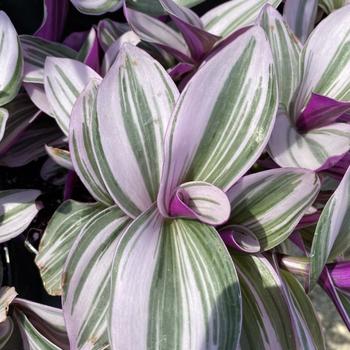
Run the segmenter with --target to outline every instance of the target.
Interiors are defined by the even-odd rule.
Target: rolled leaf
[[[301,49],[301,45],[282,17],[279,12],[269,5],[266,5],[260,15],[259,22],[267,35],[272,50],[275,66],[278,81],[279,95],[279,103],[283,105],[286,110],[288,110],[290,102],[296,89],[300,83],[299,62]]]
[[[350,148],[350,125],[343,123],[334,123],[327,126],[313,129],[304,134],[299,132],[284,111],[279,111],[269,143],[268,147],[270,155],[276,163],[282,167],[297,167],[315,170],[328,169],[334,165],[347,153]]]
[[[0,348],[2,349],[6,349],[6,345],[8,348],[9,344],[8,343],[12,336],[14,330],[14,326],[13,322],[11,318],[7,318],[5,321],[0,324]]]
[[[0,108],[0,143],[3,138],[5,131],[6,125],[9,115],[8,109]]]
[[[20,137],[23,133],[29,126],[29,125],[35,121],[39,113],[37,109],[31,102],[27,95],[23,93],[21,93],[16,96],[16,98],[6,105],[6,108],[8,115],[5,132],[4,133],[3,138],[0,143],[0,155],[4,155],[16,142],[18,142]]]
[[[21,46],[23,50],[24,64],[24,72],[23,81],[27,82],[44,84],[44,67],[46,58],[50,56],[54,57],[75,58],[77,54],[77,52],[66,46],[62,44],[46,40],[45,39],[29,35],[20,35]]]
[[[4,322],[6,320],[10,305],[12,302],[16,297],[18,295],[14,287],[1,287],[0,292],[0,323]]]
[[[125,44],[119,54],[117,59],[100,85],[97,100],[97,119],[92,122],[95,156],[102,176],[112,198],[129,216],[134,217],[151,206],[157,197],[163,161],[163,141],[164,133],[174,107],[178,94],[177,88],[160,64],[145,52],[131,45]]]
[[[268,3],[276,7],[280,4],[281,0],[230,0],[214,8],[201,17],[204,27],[204,29],[215,35],[226,37],[238,29],[251,24],[255,21],[264,5]]]
[[[191,182],[182,184],[177,190],[170,204],[170,216],[179,217],[185,217],[200,220],[198,221],[212,225],[219,225],[224,223],[228,219],[230,212],[230,204],[226,194],[216,187],[208,183],[197,181],[199,182]]]
[[[324,208],[317,224],[310,254],[311,260],[310,282],[311,288],[315,285],[329,257],[335,257],[345,251],[349,246],[349,241],[348,239],[350,223],[350,168],[349,168],[343,178],[337,189],[329,200]]]
[[[52,295],[62,295],[62,290],[61,282],[63,270],[67,257],[73,243],[77,238],[81,230],[88,221],[95,215],[104,209],[103,205],[98,204],[82,203],[70,200],[60,205],[49,222],[40,243],[39,251],[36,257],[35,262],[39,269],[44,286],[47,292]]]
[[[112,287],[109,323],[109,332],[112,349],[158,349],[160,344],[166,349],[188,349],[210,348],[235,349],[239,339],[241,319],[241,300],[237,276],[230,256],[216,231],[211,227],[195,221],[178,219],[174,220],[164,220],[156,209],[152,208],[135,220],[129,227],[118,244],[112,271]]]
[[[311,0],[306,1],[302,0],[287,0],[284,6],[283,15],[287,22],[289,26],[300,40],[304,44],[309,35],[312,31],[315,25],[316,18],[318,6],[318,0]]]
[[[109,345],[107,329],[110,292],[111,287],[110,282],[111,267],[116,247],[122,231],[126,228],[130,221],[121,210],[116,207],[111,207],[100,212],[91,219],[83,229],[71,248],[64,269],[64,280],[63,309],[71,347],[75,349],[102,349]]]
[[[59,148],[47,146],[45,146],[46,151],[51,158],[58,164],[63,167],[69,170],[74,170],[70,155],[70,152]]]
[[[97,32],[99,42],[103,50],[105,51],[121,36],[125,33],[131,30],[130,29],[130,28],[127,24],[123,23],[115,22],[107,18],[102,20],[98,23]]]
[[[307,104],[311,96],[312,92],[329,97],[336,100],[343,101],[350,101],[350,52],[349,48],[350,34],[350,7],[344,7],[326,17],[314,30],[302,51],[301,80],[301,84],[298,90],[293,110],[295,119],[299,116],[303,109]]]
[[[0,52],[0,65],[1,69],[0,82],[0,106],[1,106],[11,101],[17,94],[20,88],[23,71],[23,59],[19,40],[15,29],[10,19],[4,11],[0,11],[0,35],[1,39]]]
[[[0,191],[0,243],[6,242],[22,233],[28,226],[41,208],[37,205],[35,201],[41,192],[37,190],[7,190],[5,191]]]
[[[39,29],[35,32],[35,36],[43,38],[48,40],[55,41],[60,41],[63,33],[66,17],[68,13],[69,5],[69,0],[62,0],[58,2],[54,0],[43,0],[44,8],[44,14],[43,21]]]
[[[272,67],[272,55],[265,34],[261,28],[255,27],[247,31],[223,49],[201,67],[185,88],[178,101],[167,131],[165,142],[165,158],[160,190],[158,198],[158,207],[163,215],[169,214],[169,204],[175,190],[182,183],[192,181],[202,181],[210,183],[225,192],[249,169],[262,152],[266,144],[273,126],[277,106],[276,93],[276,82]]]
[[[77,10],[84,14],[91,15],[100,15],[109,12],[113,12],[115,11],[122,6],[122,1],[120,0],[71,0],[72,4],[77,8]]]
[[[320,182],[318,176],[313,172],[301,169],[274,169],[250,175],[244,177],[227,192],[231,205],[231,214],[227,224],[230,225],[241,225],[247,228],[258,238],[260,246],[262,250],[268,250],[276,246],[285,240],[293,231],[305,213],[314,201],[320,190]]]
[[[81,95],[78,98],[74,106],[72,111],[69,138],[69,144],[73,165],[80,178],[93,197],[97,200],[108,205],[112,204],[113,202],[103,181],[101,173],[98,167],[97,160],[94,155],[93,149],[92,124],[97,117],[96,110],[96,105],[97,89],[100,82],[93,79],[88,85]]]
[[[86,65],[73,59],[48,57],[45,62],[44,75],[44,82],[46,95],[50,103],[57,122],[60,127],[67,136],[68,134],[70,116],[74,104],[78,96],[84,89],[91,79],[100,79],[100,76],[96,72]]]

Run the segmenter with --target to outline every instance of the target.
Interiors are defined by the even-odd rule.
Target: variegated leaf
[[[107,18],[102,20],[98,23],[97,32],[99,42],[103,50],[105,51],[121,36],[125,33],[131,30],[128,24],[116,22],[111,20]]]
[[[0,157],[0,165],[11,167],[19,167],[27,164],[41,157],[46,155],[45,146],[48,144],[52,146],[61,146],[64,144],[63,135],[53,120],[45,118],[39,118],[34,122],[21,134],[21,138],[15,143],[11,147],[4,155]]]
[[[51,106],[45,93],[44,85],[39,83],[35,84],[36,83],[23,83],[23,86],[34,105],[40,110],[52,117],[54,117],[54,114],[52,110]]]
[[[264,5],[268,3],[276,7],[280,4],[281,0],[231,0],[220,5],[207,12],[201,19],[206,30],[215,35],[226,37],[238,29],[251,24],[255,21]]]
[[[289,26],[300,40],[304,44],[309,35],[312,31],[315,25],[316,18],[318,6],[318,0],[307,0],[309,1],[301,0],[287,0],[285,3],[283,13],[285,19]]]
[[[123,34],[114,42],[110,45],[105,54],[104,57],[102,64],[101,71],[102,75],[108,74],[107,73],[115,61],[123,45],[126,43],[137,46],[141,41],[138,35],[133,32],[134,31],[129,31],[124,34]]]
[[[1,108],[0,109],[0,143],[2,140],[5,132],[7,121],[8,121],[9,113],[7,109]]]
[[[30,35],[20,35],[21,47],[22,45],[24,60],[24,71],[23,82],[36,83],[44,84],[44,67],[46,58],[50,56],[54,57],[75,58],[78,53],[65,45],[59,43],[46,40],[39,37],[34,36]]]
[[[18,142],[20,137],[24,131],[37,117],[39,113],[37,109],[31,102],[27,95],[23,93],[21,93],[16,96],[17,97],[5,106],[7,111],[8,115],[5,132],[4,133],[3,138],[0,143],[0,155],[4,155],[11,147],[13,145]]]
[[[45,62],[44,75],[44,82],[46,95],[50,103],[58,124],[66,135],[68,134],[70,116],[74,104],[79,95],[90,81],[93,79],[100,79],[100,76],[96,72],[86,65],[73,59],[48,57]]]
[[[70,170],[74,170],[74,169],[69,151],[62,149],[54,147],[49,146],[45,146],[46,151],[51,158],[58,164],[66,169]]]
[[[300,133],[297,129],[294,124],[284,112],[279,111],[276,119],[275,126],[268,144],[269,152],[274,161],[282,167],[299,167],[314,170],[318,170],[330,168],[338,162],[347,152],[350,148],[350,125],[343,123],[336,123],[322,127],[313,129],[305,133]]]
[[[151,208],[132,223],[123,235],[118,245],[112,271],[112,287],[109,323],[109,332],[112,349],[174,349],[235,349],[239,339],[241,319],[241,297],[235,269],[229,254],[217,233],[213,228],[195,221],[178,219],[174,220],[164,220],[155,208]]]
[[[15,299],[13,303],[14,307],[14,311],[13,316],[20,330],[23,342],[24,350],[69,350],[70,348],[65,328],[65,325],[62,311],[63,310],[21,299]]]
[[[124,11],[128,22],[132,28],[141,39],[145,41],[159,46],[181,61],[186,61],[190,62],[192,61],[189,49],[183,37],[168,25],[157,19],[131,8],[124,7]]]
[[[50,295],[62,295],[62,290],[61,282],[64,265],[73,243],[77,238],[81,230],[88,221],[95,215],[105,208],[99,204],[83,203],[69,200],[61,204],[56,211],[48,224],[40,243],[39,251],[36,257],[35,262],[39,269],[45,288]]]
[[[301,82],[295,102],[293,111],[294,119],[298,117],[309,100],[311,96],[312,92],[342,101],[350,101],[350,52],[349,48],[350,42],[350,5],[333,13],[325,18],[314,30],[302,51],[301,64]]]
[[[350,0],[319,0],[319,6],[328,14],[332,12],[337,9],[347,5],[350,4]]]
[[[164,14],[164,10],[162,6],[161,5],[159,0],[125,0],[126,4],[130,7],[153,16],[157,16],[162,15]],[[178,4],[182,6],[191,7],[192,7],[205,1],[207,0],[173,0]]]
[[[10,19],[4,11],[0,11],[0,65],[1,69],[0,80],[0,106],[1,106],[11,101],[17,94],[19,90],[22,79],[23,69],[23,60],[21,48],[17,33]]]
[[[12,320],[9,316],[4,322],[0,323],[0,347],[1,349],[5,349],[9,347],[10,340],[14,331],[14,325]]]
[[[225,192],[249,169],[262,152],[269,138],[273,125],[277,108],[276,89],[276,82],[272,65],[272,56],[265,34],[261,28],[255,27],[247,31],[223,49],[201,67],[185,88],[178,101],[167,131],[165,142],[165,157],[158,203],[162,215],[169,213],[169,204],[176,188],[182,183],[192,181],[202,181],[210,183]],[[223,66],[222,62],[228,63]]]
[[[317,175],[313,172],[301,169],[274,169],[250,175],[244,177],[227,192],[231,205],[231,215],[226,225],[241,225],[249,229],[258,239],[260,244],[261,250],[269,250],[285,240],[293,231],[307,210],[313,203],[320,190],[320,182]]]
[[[294,276],[294,275],[286,271],[281,271],[281,274],[286,284],[287,285],[293,301],[297,315],[300,321],[300,326],[304,328],[311,336],[314,344],[312,345],[318,350],[326,350],[324,335],[317,315],[313,305],[309,297],[305,292],[304,287],[300,283]]]
[[[264,8],[260,16],[259,21],[267,36],[270,43],[273,55],[278,82],[279,94],[279,103],[284,106],[285,110],[288,110],[290,102],[296,89],[300,83],[299,62],[301,49],[301,45],[296,37],[291,31],[279,12],[269,5],[264,7]]]
[[[14,287],[1,287],[0,292],[0,323],[4,322],[7,318],[8,313],[10,305],[12,302],[16,297],[18,295]]]
[[[6,190],[4,191],[0,191],[0,243],[6,242],[22,233],[28,226],[41,208],[36,202],[37,197],[42,193],[37,190]]]
[[[97,31],[93,26],[87,36],[76,57],[76,59],[83,62],[94,70],[98,73],[100,73],[100,47],[97,34]]]
[[[84,227],[70,250],[64,270],[63,291],[63,309],[71,347],[75,349],[84,349],[96,350],[108,348],[109,343],[107,329],[110,292],[110,278],[112,263],[116,248],[121,233],[131,221],[118,207],[110,207],[95,215]]]
[[[177,217],[184,217],[198,220],[201,222],[211,225],[220,225],[228,220],[230,213],[230,203],[225,193],[216,187],[208,183],[199,181],[195,182],[191,182],[185,183],[178,187],[170,205],[170,216]]]
[[[72,4],[82,13],[89,15],[100,15],[109,12],[113,12],[120,8],[122,5],[122,0],[71,0]]]
[[[288,307],[283,290],[283,286],[277,273],[267,259],[261,255],[235,254],[232,257],[238,273],[242,296],[243,319],[240,343],[240,348],[245,350],[268,349],[278,350],[297,349],[292,320],[288,311]]]
[[[95,156],[102,176],[111,196],[115,201],[126,213],[132,217],[149,208],[156,198],[158,191],[163,160],[163,137],[178,94],[177,88],[162,66],[145,52],[131,45],[125,44],[119,54],[117,59],[99,87],[97,99],[97,117],[92,123]]]
[[[349,246],[349,242],[348,238],[350,231],[350,168],[349,168],[343,178],[337,189],[327,203],[322,212],[316,227],[310,255],[311,259],[310,284],[312,288],[316,283],[329,257],[334,258],[346,250]]]
[[[96,107],[97,90],[100,82],[96,80],[90,82],[86,88],[78,98],[72,110],[69,137],[69,144],[73,165],[79,177],[94,198],[99,201],[108,205],[112,204],[113,202],[104,183],[103,179],[93,152],[93,141],[92,137],[94,120],[96,121],[97,116]]]

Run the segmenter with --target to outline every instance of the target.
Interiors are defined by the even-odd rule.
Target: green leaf
[[[86,223],[95,215],[105,208],[100,204],[82,203],[69,200],[60,205],[49,222],[40,243],[39,251],[36,257],[35,262],[39,269],[44,286],[47,292],[52,295],[62,295],[62,288],[61,284],[63,269],[66,260],[73,243]]]
[[[178,219],[165,221],[155,208],[151,208],[132,223],[123,235],[118,245],[112,271],[112,287],[109,323],[109,332],[112,349],[134,349],[210,349],[214,348],[231,350],[236,348],[239,338],[241,319],[241,297],[236,272],[228,251],[215,230],[211,227],[195,221]]]

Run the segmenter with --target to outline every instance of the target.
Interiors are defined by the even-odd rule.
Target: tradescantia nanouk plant
[[[208,2],[198,0],[70,1],[75,8],[85,14],[124,13],[127,24],[102,19],[88,31],[64,35],[71,8],[67,0],[59,7],[55,1],[45,0],[42,24],[33,34],[18,35],[9,17],[0,11],[0,172],[25,165],[37,158],[49,157],[40,166],[41,182],[48,182],[62,194],[51,212],[45,208],[48,186],[19,190],[7,185],[0,193],[0,240],[2,244],[16,237],[35,253],[35,262],[47,293],[61,297],[61,309],[19,298],[9,278],[0,279],[0,349],[76,350],[191,349],[325,349],[324,334],[308,293],[318,284],[325,290],[350,330],[349,268],[350,186],[349,154],[350,144],[349,116],[350,112],[350,4],[334,1],[285,1],[282,8],[279,1],[232,0],[214,7],[201,17],[188,7]],[[31,229],[41,233],[40,243],[29,243]]]

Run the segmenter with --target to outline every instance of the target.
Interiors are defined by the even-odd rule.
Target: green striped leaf
[[[69,170],[74,170],[69,151],[54,147],[51,147],[46,145],[45,147],[46,151],[51,158],[59,165]]]
[[[126,3],[128,7],[132,8],[141,12],[143,12],[153,16],[157,16],[162,15],[164,14],[164,10],[162,6],[161,5],[159,0],[126,0]],[[192,7],[205,1],[207,0],[174,0],[174,2],[180,5],[188,7]]]
[[[211,227],[195,221],[178,219],[165,221],[156,209],[152,208],[135,220],[123,235],[118,245],[112,271],[112,287],[109,323],[109,332],[112,349],[210,349],[214,348],[231,350],[236,348],[239,337],[241,320],[240,293],[236,272],[230,256],[216,231]]]
[[[39,205],[35,202],[41,193],[39,190],[7,190],[5,191],[0,191],[0,243],[6,242],[22,233],[29,225],[40,209]]]
[[[271,137],[268,146],[269,152],[274,161],[282,167],[297,167],[315,170],[330,167],[343,157],[350,148],[350,125],[343,123],[335,123],[319,128],[312,129],[306,133],[300,133],[285,112],[279,111]]]
[[[100,82],[96,80],[92,80],[78,98],[72,110],[69,137],[69,146],[74,167],[79,177],[91,194],[96,200],[109,205],[113,203],[113,202],[104,183],[103,179],[93,152],[93,122],[97,117],[96,105],[97,91]]]
[[[62,290],[61,282],[63,270],[67,257],[73,243],[77,238],[84,225],[95,215],[104,209],[103,205],[98,204],[82,203],[70,200],[62,203],[56,211],[48,224],[40,243],[39,251],[36,257],[35,262],[39,269],[44,286],[47,292],[52,295],[62,295]]]
[[[201,19],[206,30],[215,35],[225,37],[232,33],[238,29],[251,24],[255,21],[264,5],[268,3],[276,7],[280,4],[281,0],[231,0],[220,5],[207,12]]]
[[[313,92],[322,95],[341,101],[350,101],[350,40],[350,7],[344,7],[328,16],[318,25],[311,35],[302,52],[301,63],[301,72],[302,76],[301,83],[295,100],[293,112],[295,117],[299,116],[309,100]]]
[[[287,285],[292,298],[297,315],[300,321],[300,325],[311,335],[313,342],[314,348],[318,350],[326,350],[325,341],[322,329],[315,310],[313,305],[310,299],[306,293],[303,287],[297,279],[290,272],[280,270],[281,274],[284,280]]]
[[[160,20],[128,7],[129,8],[125,8],[125,15],[129,24],[138,36],[143,40],[150,43],[155,44],[166,50],[181,61],[185,61],[192,62],[190,51],[182,35]]]
[[[318,6],[318,0],[310,0],[306,1],[302,0],[287,0],[284,7],[283,12],[284,17],[289,26],[300,40],[304,43],[314,28],[315,24]]]
[[[46,58],[50,56],[57,57],[76,58],[77,52],[66,46],[62,44],[46,40],[35,36],[29,35],[20,35],[20,40],[23,51],[24,61],[24,73],[23,82],[36,83],[44,84],[44,67]]]
[[[323,10],[325,12],[328,14],[332,12],[337,9],[347,5],[350,4],[350,1],[348,0],[319,0],[319,5]]]
[[[63,309],[71,347],[75,349],[85,349],[98,350],[108,348],[109,343],[107,329],[110,292],[111,287],[110,276],[113,259],[120,235],[131,221],[118,207],[111,207],[100,212],[93,217],[82,230],[71,249],[64,270],[64,282]]]
[[[321,273],[328,259],[336,257],[345,251],[350,245],[348,237],[350,232],[350,168],[349,168],[343,178],[337,189],[327,203],[322,212],[316,227],[310,255],[311,260],[310,279],[310,284],[311,288],[316,284]]]
[[[267,259],[261,255],[254,256],[246,254],[242,255],[235,253],[232,257],[236,267],[239,279],[242,295],[243,321],[240,342],[240,348],[245,350],[268,349],[278,350],[297,349],[291,317],[288,311],[288,306],[280,279],[278,275],[273,268]]]
[[[151,206],[156,199],[158,191],[163,160],[163,137],[178,94],[177,88],[162,66],[145,52],[131,45],[125,44],[121,50],[117,59],[100,85],[97,98],[97,117],[92,123],[95,156],[102,176],[112,198],[129,216],[134,217]]]
[[[18,140],[0,159],[0,165],[11,167],[19,167],[27,164],[34,160],[46,155],[45,145],[61,146],[65,143],[62,132],[58,129],[56,123],[49,118],[39,118],[26,129]]]
[[[188,84],[179,98],[168,129],[165,140],[165,157],[158,203],[162,215],[169,213],[169,204],[175,190],[181,183],[193,181],[202,181],[212,184],[225,192],[251,167],[264,149],[270,135],[273,125],[277,108],[276,87],[276,82],[272,64],[273,59],[268,42],[262,29],[257,27],[248,30],[228,45],[202,66]]]
[[[315,200],[320,190],[320,182],[318,176],[313,172],[301,169],[286,168],[284,169],[274,169],[250,175],[244,177],[227,192],[231,205],[231,215],[226,225],[241,225],[249,229],[258,239],[260,244],[261,250],[268,250],[276,246],[285,240],[293,231],[303,216]]]
[[[39,113],[37,109],[31,102],[27,95],[23,93],[19,93],[14,100],[9,103],[5,106],[8,114],[8,117],[3,137],[0,143],[0,155],[5,154],[16,141],[19,137],[37,117]]]
[[[267,35],[272,50],[277,77],[279,93],[279,102],[287,111],[294,93],[300,82],[299,65],[299,61],[301,49],[301,45],[284,20],[277,10],[276,10],[271,6],[265,6],[260,16],[259,22]]]
[[[102,20],[98,23],[97,32],[99,42],[103,50],[105,51],[121,36],[125,33],[131,30],[128,24],[113,21],[107,18]]]
[[[100,15],[109,12],[113,12],[120,8],[121,7],[123,2],[120,0],[71,0],[72,4],[82,13],[89,15]]]
[[[19,40],[15,29],[10,19],[4,11],[0,11],[0,65],[1,69],[0,80],[0,106],[1,106],[11,101],[17,94],[21,85],[23,70],[23,58]]]
[[[1,108],[0,109],[0,142],[2,141],[5,131],[7,120],[8,122],[9,113],[7,109]]]
[[[24,348],[30,350],[69,350],[70,348],[65,328],[65,325],[62,310],[22,299],[15,299],[13,303],[14,308],[13,317],[20,330]]]
[[[72,110],[74,104],[79,95],[84,89],[91,79],[100,79],[100,76],[92,69],[83,63],[78,61],[66,58],[58,58],[50,57],[45,60],[44,79],[45,92],[54,113],[57,123],[65,134],[68,135],[70,117]]]

